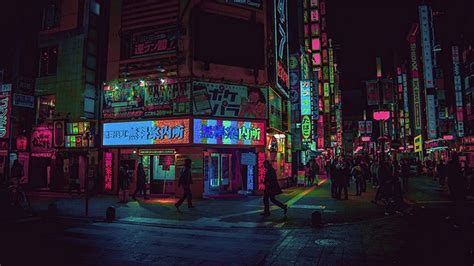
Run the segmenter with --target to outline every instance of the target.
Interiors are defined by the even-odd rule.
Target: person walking
[[[386,197],[389,192],[389,189],[392,175],[392,171],[390,165],[386,162],[384,161],[379,164],[377,176],[378,176],[379,187],[378,187],[374,200],[370,201],[375,204],[376,204],[378,200],[379,200]]]
[[[305,166],[305,185],[308,186],[310,185],[312,173],[312,168],[311,163],[312,162],[308,161]]]
[[[349,163],[341,160],[338,166],[338,177],[337,175],[338,181],[337,180],[338,186],[338,192],[337,197],[340,201],[341,200],[341,196],[343,190],[344,192],[344,200],[348,200],[348,193],[347,189],[349,186],[351,169]]]
[[[331,182],[331,192],[332,198],[337,198],[338,192],[338,186],[337,182],[338,178],[337,159],[334,159],[331,163],[329,167],[329,175]]]
[[[445,160],[440,160],[436,168],[437,173],[439,180],[439,185],[442,187],[444,187],[446,179],[447,172],[446,171],[446,165],[444,161]]]
[[[455,153],[452,155],[452,159],[448,163],[446,169],[448,185],[451,197],[454,202],[454,211],[455,223],[456,228],[460,226],[465,222],[464,215],[464,202],[466,198],[466,187],[467,183],[459,160],[459,155]]]
[[[357,162],[351,171],[351,176],[354,178],[356,187],[356,195],[359,196],[361,195],[362,191],[362,171],[359,163]]]
[[[130,183],[130,177],[124,166],[120,166],[118,175],[119,187],[120,191],[119,192],[119,199],[120,199],[119,203],[127,203],[128,201],[128,191]]]
[[[183,195],[175,205],[177,211],[180,211],[179,208],[186,199],[187,199],[188,208],[194,208],[193,204],[192,203],[192,199],[191,184],[193,184],[192,177],[192,173],[191,169],[192,163],[191,159],[186,159],[184,165],[185,166],[181,169],[180,176],[178,182],[178,187],[182,186],[183,188]]]
[[[402,160],[401,163],[401,173],[403,188],[406,192],[408,189],[408,181],[410,173],[410,165],[408,161],[406,160]]]
[[[264,212],[260,214],[263,216],[270,216],[269,199],[276,205],[282,209],[283,209],[285,215],[287,214],[288,206],[282,203],[275,198],[275,196],[281,194],[282,191],[278,183],[277,178],[276,172],[269,161],[265,160],[263,163],[263,165],[266,170],[264,181],[265,186],[264,191],[263,204],[264,202]]]
[[[149,199],[147,195],[146,194],[146,174],[144,170],[144,167],[142,163],[140,163],[138,164],[137,173],[137,179],[135,193],[134,191],[133,198],[136,202],[137,200],[137,198],[136,197],[138,193],[142,194],[145,200]]]
[[[370,167],[370,171],[372,176],[372,187],[375,188],[378,184],[378,173],[379,163],[376,161],[374,161]]]
[[[19,186],[20,184],[21,178],[23,177],[24,173],[23,165],[16,159],[13,164],[11,170],[11,176],[10,183],[16,186]]]
[[[318,178],[318,177],[320,170],[319,163],[318,165],[317,161],[315,157],[312,161],[312,185],[315,181],[317,186],[319,181]]]

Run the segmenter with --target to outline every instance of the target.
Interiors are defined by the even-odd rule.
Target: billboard
[[[379,93],[377,85],[377,81],[366,81],[367,97],[367,105],[371,106],[374,105],[378,105],[379,101]]]
[[[311,94],[311,81],[307,80],[302,80],[300,83],[300,104],[301,108],[300,108],[302,116],[307,115],[311,115],[312,110],[311,101],[312,103]]]
[[[153,55],[162,54],[172,53],[176,51],[177,45],[177,37],[176,39],[177,30],[162,32],[158,31],[155,31],[143,33],[139,33],[133,34],[130,49],[131,47],[130,56],[134,58]]]
[[[266,119],[267,94],[267,89],[263,88],[249,87],[241,85],[236,85],[219,83],[201,82],[193,82],[193,113],[196,115],[207,115],[227,117],[255,118],[262,119]]]
[[[190,123],[189,119],[174,119],[172,120],[158,120],[138,121],[114,122],[104,123],[102,130],[102,146],[124,146],[147,145],[165,145],[188,144],[190,141]]]
[[[456,115],[457,125],[456,125],[458,137],[464,137],[464,133],[463,100],[462,88],[461,75],[460,63],[459,50],[458,46],[453,46],[452,49],[453,71],[454,71],[454,83],[455,97]]]
[[[274,13],[275,15],[274,19],[275,47],[276,57],[275,55],[276,79],[276,86],[284,95],[288,95],[289,83],[289,79],[288,72],[289,62],[288,29],[287,0],[274,0]]]
[[[191,92],[191,84],[186,81],[178,81],[170,79],[158,79],[160,80],[138,81],[114,84],[114,83],[104,86],[104,95],[103,118],[108,119],[132,118],[155,117],[173,115],[181,115],[190,114]]]
[[[194,131],[193,144],[205,144],[228,145],[247,145],[260,146],[265,145],[265,122],[246,121],[228,120],[204,119],[194,119],[193,125]]]
[[[425,88],[434,88],[433,68],[432,55],[431,39],[430,32],[430,25],[429,10],[428,6],[424,5],[419,7],[420,30],[421,36],[422,55],[423,61],[423,66],[424,80]]]
[[[410,55],[411,61],[412,83],[414,112],[413,116],[414,118],[414,122],[415,134],[420,134],[422,129],[421,124],[421,111],[420,88],[420,84],[418,67],[417,56],[416,35],[410,37],[409,42],[410,40]]]

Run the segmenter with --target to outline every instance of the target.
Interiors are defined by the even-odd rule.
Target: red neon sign
[[[264,190],[265,186],[264,183],[265,173],[266,171],[263,165],[263,164],[265,160],[265,153],[263,152],[258,152],[258,190]]]
[[[105,152],[104,154],[105,156],[104,165],[105,163],[104,172],[104,188],[107,192],[108,191],[112,190],[113,170],[113,153],[109,152]]]

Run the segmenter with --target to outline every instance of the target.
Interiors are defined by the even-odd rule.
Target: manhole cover
[[[319,239],[321,240],[316,240],[315,243],[322,246],[335,246],[339,244],[339,241],[334,239]]]

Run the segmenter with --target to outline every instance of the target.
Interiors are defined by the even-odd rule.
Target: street
[[[461,227],[453,227],[453,220],[444,218],[450,215],[451,202],[430,177],[412,178],[407,199],[410,203],[410,212],[405,215],[384,215],[384,207],[369,203],[375,194],[370,184],[364,196],[355,196],[352,185],[348,202],[331,199],[329,191],[330,185],[327,181],[320,186],[291,188],[278,198],[290,205],[288,216],[284,217],[281,210],[272,209],[270,218],[261,218],[261,197],[207,200],[196,200],[196,209],[183,208],[182,212],[176,212],[172,203],[174,199],[157,199],[119,204],[115,198],[101,196],[91,199],[91,218],[82,217],[84,200],[80,198],[32,198],[32,206],[41,216],[2,223],[2,233],[5,245],[1,252],[0,261],[1,265],[25,265],[32,261],[57,265],[115,265],[190,265],[332,265],[470,265],[474,262],[472,253],[474,236],[472,217]],[[317,228],[311,228],[310,214],[314,210],[322,211],[324,226]],[[117,211],[117,220],[112,223],[103,222],[108,204],[115,206]],[[46,217],[47,205],[54,201],[58,205],[58,217]],[[473,215],[473,202],[469,200],[464,213]]]

